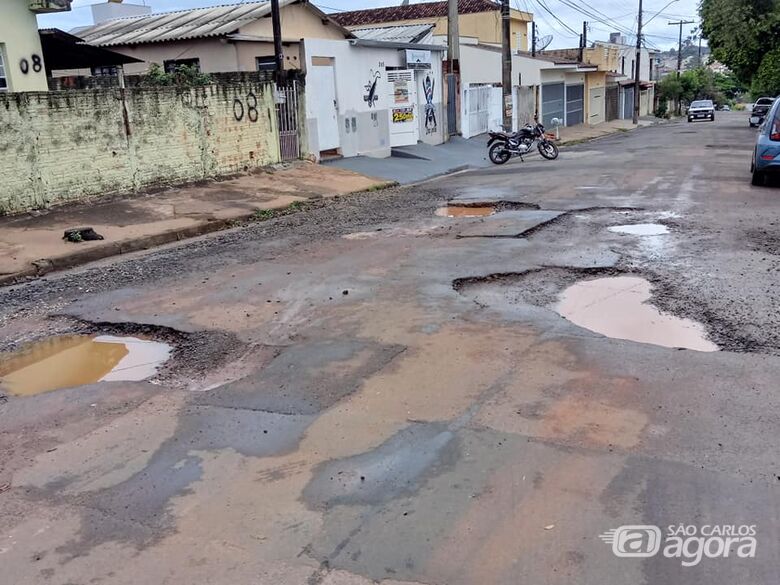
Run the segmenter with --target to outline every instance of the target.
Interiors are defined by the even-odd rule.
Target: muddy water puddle
[[[451,205],[438,208],[435,213],[438,216],[452,218],[462,218],[483,217],[493,215],[496,211],[495,207],[491,205],[479,206],[465,206]]]
[[[0,389],[13,395],[26,396],[103,381],[140,381],[153,376],[161,365],[170,357],[171,346],[161,342],[133,337],[118,337],[107,335],[65,335],[44,340],[13,354],[0,365]]]
[[[699,323],[662,312],[647,302],[651,296],[652,286],[647,280],[637,277],[621,276],[582,281],[576,283],[563,291],[555,308],[556,312],[576,325],[612,338],[621,339],[673,348],[684,348],[706,352],[718,351],[718,346],[708,340],[703,326]]]
[[[631,235],[644,236],[655,236],[668,234],[669,232],[668,228],[661,224],[645,223],[647,224],[633,224],[612,226],[607,229],[611,232]]]

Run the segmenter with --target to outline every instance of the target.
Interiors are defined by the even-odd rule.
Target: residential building
[[[45,63],[35,14],[66,11],[70,10],[71,0],[3,0],[2,17],[0,21],[0,91],[24,92],[33,91],[44,91],[48,89]]]
[[[446,36],[448,32],[448,1],[439,1],[334,13],[330,16],[350,30],[379,27],[385,27],[391,25],[429,24],[434,26],[433,34]],[[476,39],[478,43],[501,45],[502,39],[500,4],[489,0],[458,0],[459,20],[459,35]],[[513,50],[524,50],[528,48],[530,24],[534,15],[511,8],[510,17],[511,46]]]
[[[180,65],[191,65],[203,72],[251,71],[275,68],[275,58],[270,1],[260,1],[137,16],[105,21],[73,32],[92,45],[109,48],[114,51],[139,59],[140,63],[126,66],[126,73],[143,73],[155,62],[169,71]],[[302,69],[301,38],[343,40],[355,36],[307,0],[280,0],[284,67],[288,69]]]
[[[612,35],[610,40],[620,40],[624,42],[594,42],[594,48],[604,48],[617,50],[617,62],[610,68],[607,81],[613,92],[617,92],[618,106],[617,104],[618,118],[629,119],[633,117],[634,107],[634,93],[637,50],[635,45],[626,44],[624,40],[617,35]],[[658,76],[656,65],[657,61],[657,52],[641,47],[640,52],[639,74],[640,86],[640,107],[639,116],[652,115],[654,100],[654,90],[655,80]]]
[[[316,98],[306,100],[307,131],[310,152],[324,156],[329,155],[386,157],[391,155],[391,148],[416,144],[420,141],[430,144],[441,144],[446,138],[447,119],[443,104],[443,87],[442,64],[446,49],[440,45],[430,45],[407,41],[420,37],[425,38],[426,32],[415,26],[374,28],[368,37],[349,40],[303,39],[307,94]]]

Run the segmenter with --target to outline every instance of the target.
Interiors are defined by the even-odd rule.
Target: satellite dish
[[[548,47],[552,43],[553,39],[553,35],[546,35],[537,40],[538,47],[537,45],[537,51],[542,51]]]

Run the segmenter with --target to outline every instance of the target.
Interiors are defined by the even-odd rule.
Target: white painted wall
[[[0,23],[0,50],[4,59],[5,72],[8,82],[7,91],[19,92],[42,91],[48,91],[45,67],[35,14],[29,10],[29,0],[2,0],[2,5]],[[24,61],[26,67],[20,65]]]
[[[390,156],[389,124],[392,107],[389,88],[387,82],[387,67],[403,67],[405,57],[403,51],[392,47],[370,47],[355,45],[346,40],[305,39],[303,51],[304,66],[307,72],[313,67],[312,60],[332,59],[334,64],[339,135],[339,147],[344,157],[361,155],[383,157]],[[418,103],[415,114],[421,126],[420,139],[431,144],[443,143],[446,122],[442,105],[443,87],[441,64],[444,51],[432,51],[432,69],[415,73],[418,90]],[[434,87],[434,106],[436,113],[437,127],[425,129],[425,94],[420,90],[422,81],[426,75],[431,75]],[[317,96],[307,92],[307,121],[311,152],[320,153],[317,119],[317,110],[314,106]],[[367,99],[370,85],[377,80],[376,99],[370,103]]]

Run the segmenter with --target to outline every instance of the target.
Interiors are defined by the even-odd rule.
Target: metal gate
[[[627,86],[624,88],[623,119],[633,119],[634,103],[634,86]]]
[[[566,126],[575,126],[583,123],[584,119],[584,85],[572,85],[566,86]]]
[[[611,121],[619,118],[619,110],[618,106],[619,102],[619,94],[617,85],[615,86],[606,88],[606,121]]]
[[[457,100],[458,91],[457,84],[457,80],[456,76],[452,74],[448,74],[446,78],[447,82],[447,116],[448,134],[453,135],[457,133],[457,119],[458,115],[457,110],[458,105]]]
[[[542,115],[543,125],[548,128],[552,128],[551,119],[558,118],[563,124],[565,108],[565,90],[563,82],[562,83],[546,84],[542,86]]]
[[[286,161],[300,159],[299,140],[298,111],[298,83],[294,79],[289,85],[277,87],[276,105],[279,133],[279,141],[281,160]]]
[[[487,132],[489,128],[490,112],[490,103],[492,90],[492,86],[477,86],[465,90],[467,104],[468,106],[468,120],[469,136],[479,135]]]

